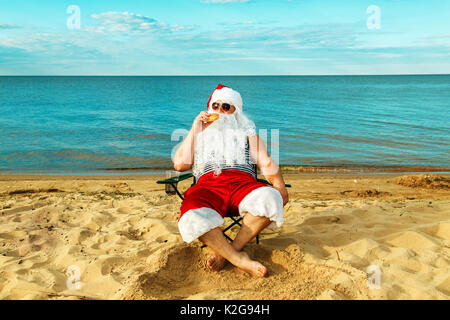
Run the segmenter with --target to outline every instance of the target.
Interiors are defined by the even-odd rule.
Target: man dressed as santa
[[[202,111],[195,119],[189,133],[175,153],[173,160],[175,170],[180,171],[192,170],[197,182],[186,191],[180,208],[181,214],[177,224],[183,240],[189,243],[198,238],[216,253],[207,260],[207,266],[212,270],[218,271],[224,267],[227,261],[253,275],[259,277],[264,277],[267,273],[266,267],[259,262],[252,259],[241,249],[266,227],[273,228],[280,227],[284,221],[283,216],[283,207],[289,200],[285,184],[278,165],[270,157],[264,143],[256,133],[255,124],[244,114],[241,95],[236,91],[226,86],[219,84],[210,97],[207,104],[207,111]],[[220,228],[226,215],[239,215],[243,217],[241,228],[233,242],[229,243],[224,236]],[[253,169],[255,163],[273,187],[257,181]]]

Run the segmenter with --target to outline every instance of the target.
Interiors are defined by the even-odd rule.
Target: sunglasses
[[[220,106],[221,107],[223,111],[227,112],[228,111],[231,109],[231,105],[227,103],[223,103],[221,104],[217,102],[213,103],[212,106],[213,110],[218,110]]]

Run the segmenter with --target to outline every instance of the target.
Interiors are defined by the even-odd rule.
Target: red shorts
[[[206,174],[201,176],[197,184],[189,188],[185,193],[185,198],[180,207],[181,214],[178,220],[178,226],[180,234],[185,242],[191,242],[212,229],[222,226],[224,222],[224,217],[232,215],[241,216],[250,213],[255,216],[267,217],[272,222],[267,228],[277,228],[281,226],[283,222],[283,200],[279,191],[263,183],[257,181],[251,174],[238,170],[222,170],[221,174],[217,176],[212,172]]]
[[[196,185],[189,188],[184,194],[185,198],[182,203],[180,208],[181,214],[178,222],[185,213],[190,210],[205,207],[210,208],[216,211],[223,217],[231,215],[239,216],[239,212],[238,207],[244,197],[252,191],[261,187],[267,187],[267,184],[258,181],[249,173],[238,170],[222,170],[221,174],[217,176],[212,172],[207,173],[200,177]]]

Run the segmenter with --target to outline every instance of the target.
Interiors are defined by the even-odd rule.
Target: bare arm
[[[282,176],[281,171],[278,165],[270,156],[265,145],[264,141],[257,135],[249,137],[250,149],[250,154],[267,181],[273,185],[273,187],[279,191],[283,199],[283,205],[285,205],[289,200],[288,194],[286,189],[284,180]]]
[[[184,171],[188,170],[192,167],[194,159],[194,144],[195,136],[209,126],[212,123],[205,123],[210,115],[206,111],[202,111],[195,119],[188,134],[180,146],[175,153],[173,161],[174,163],[174,169],[178,171]]]
[[[174,169],[178,171],[185,171],[191,168],[193,161],[194,131],[192,126],[190,131],[180,146],[175,153],[173,161],[174,163]]]

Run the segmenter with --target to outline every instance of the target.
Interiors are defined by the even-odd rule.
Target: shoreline
[[[356,175],[360,176],[369,175],[380,175],[384,176],[404,174],[435,174],[450,175],[450,168],[423,167],[419,166],[386,166],[346,167],[294,165],[280,165],[281,169],[283,175],[292,174],[304,176],[331,175]],[[75,172],[62,171],[52,172],[24,172],[14,171],[8,172],[0,170],[0,180],[25,179],[44,177],[62,178],[73,179],[77,178],[108,179],[144,179],[148,177],[165,177],[167,171],[174,171],[172,167],[162,168],[149,168],[109,168],[98,170]],[[259,171],[258,173],[259,178],[263,176]],[[188,173],[192,171],[189,170],[182,173]]]
[[[124,175],[117,174],[111,175],[61,175],[39,174],[0,174],[0,181],[41,180],[148,180],[165,179],[166,175],[160,174]],[[371,178],[375,179],[378,177],[381,179],[395,177],[402,175],[411,175],[436,174],[446,177],[450,177],[450,173],[434,173],[422,172],[414,173],[401,172],[395,173],[391,172],[381,173],[356,173],[352,172],[346,173],[335,173],[331,172],[313,173],[282,172],[284,177],[300,177],[304,179],[318,177],[324,177],[332,179],[351,179],[352,177],[363,178]],[[259,174],[257,178],[261,178],[265,176]]]

